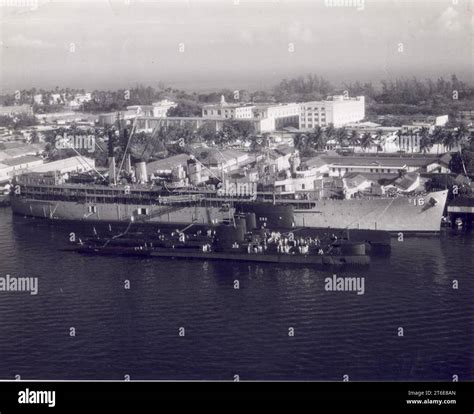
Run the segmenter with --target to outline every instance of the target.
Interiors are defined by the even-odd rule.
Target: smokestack
[[[127,146],[128,144],[129,135],[128,137],[128,132],[127,128],[124,128],[123,131],[123,144],[122,144],[124,151]]]
[[[109,183],[117,184],[116,183],[116,175],[115,156],[114,158],[113,156],[108,158],[109,176]]]
[[[146,165],[146,162],[142,161],[138,161],[135,165],[137,181],[140,183],[147,183],[148,181]]]
[[[114,134],[111,128],[108,131],[108,156],[109,158],[114,156]]]
[[[124,169],[127,174],[130,174],[132,170],[131,165],[131,158],[130,154],[127,154],[125,160],[125,164]]]
[[[108,129],[108,156],[109,178],[109,183],[117,184],[116,183],[116,170],[115,166],[114,147],[114,133],[112,129]]]

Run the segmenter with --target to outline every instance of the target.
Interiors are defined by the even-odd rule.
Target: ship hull
[[[438,233],[441,227],[441,220],[444,212],[448,191],[438,191],[415,197],[401,197],[390,199],[384,198],[337,200],[329,200],[319,201],[315,207],[309,210],[295,209],[295,225],[305,227],[380,230],[391,232]]]
[[[410,197],[339,200],[319,200],[311,209],[294,208],[294,226],[299,227],[343,229],[382,230],[391,232],[428,233],[439,233],[448,191],[440,191],[426,194],[422,197]],[[194,224],[211,225],[233,216],[233,209],[225,210],[219,207],[201,206],[182,206],[123,204],[96,203],[92,204],[69,201],[53,201],[11,196],[11,207],[15,214],[54,220],[65,220],[98,222],[129,222],[133,216],[133,221],[160,224]],[[148,208],[148,216],[136,215],[138,209]]]
[[[92,204],[67,201],[59,201],[39,200],[20,197],[12,197],[11,206],[14,213],[20,215],[55,220],[81,221],[100,222],[130,222],[132,217],[137,222],[194,224],[210,225],[219,222],[232,216],[233,211],[222,211],[220,207],[180,206],[171,209],[167,206],[159,205],[154,206],[134,204],[119,204],[97,203]],[[144,207],[148,209],[149,215],[139,216],[136,212]],[[89,211],[93,205],[95,212]]]

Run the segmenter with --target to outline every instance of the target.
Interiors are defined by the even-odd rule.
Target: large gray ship
[[[28,173],[15,178],[12,188],[11,201],[12,210],[16,214],[53,220],[61,220],[109,222],[145,222],[159,224],[189,224],[214,225],[230,217],[238,210],[255,211],[259,226],[376,230],[394,232],[439,233],[448,192],[444,190],[416,195],[401,195],[394,197],[378,197],[343,200],[335,199],[313,200],[283,199],[271,194],[261,194],[256,198],[229,197],[212,190],[170,190],[150,184],[121,185],[103,185],[91,183],[68,183],[55,173],[40,174]]]

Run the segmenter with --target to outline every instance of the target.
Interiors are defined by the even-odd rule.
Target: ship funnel
[[[124,169],[127,174],[130,174],[132,170],[131,163],[131,158],[130,154],[127,154],[125,160],[125,162]]]
[[[109,177],[109,182],[112,183],[116,184],[116,173],[115,158],[116,157],[112,156],[108,158]]]
[[[108,155],[109,159],[114,156],[114,134],[111,128],[108,131]]]
[[[147,183],[148,181],[147,173],[146,162],[142,161],[138,161],[135,165],[137,181],[140,183]]]

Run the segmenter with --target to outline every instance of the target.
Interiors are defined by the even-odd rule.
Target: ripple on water
[[[395,241],[391,257],[375,258],[368,271],[342,272],[342,276],[365,276],[365,295],[324,291],[324,281],[331,273],[308,269],[237,263],[202,263],[193,261],[90,257],[58,251],[68,243],[68,228],[41,221],[12,217],[9,210],[0,208],[0,275],[38,276],[39,280],[39,295],[1,292],[0,297],[0,348],[2,352],[0,378],[10,378],[18,372],[25,378],[94,378],[121,379],[126,372],[134,378],[155,379],[230,379],[237,373],[247,379],[339,380],[346,373],[354,380],[447,380],[455,373],[462,379],[473,379],[473,298],[474,239],[472,235],[444,234],[438,238],[406,238],[402,244]],[[452,279],[458,280],[459,290],[452,289]],[[185,337],[178,336],[179,327],[185,327]],[[130,280],[131,290],[124,289],[125,280]],[[76,337],[69,336],[71,326],[76,329]],[[404,328],[404,337],[397,336],[399,327]],[[236,278],[241,289],[232,288]],[[289,335],[289,328],[294,328],[294,336]]]

